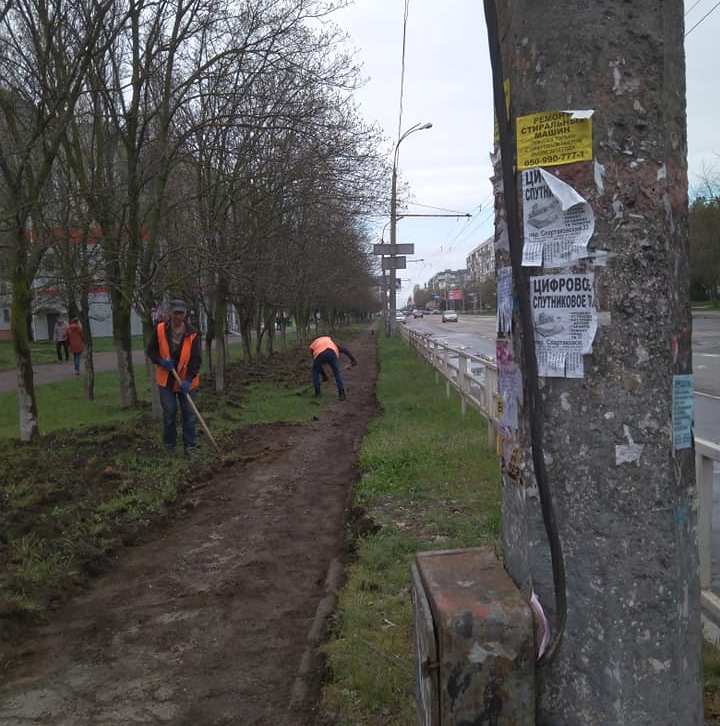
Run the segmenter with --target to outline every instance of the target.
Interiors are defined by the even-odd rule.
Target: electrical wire
[[[400,100],[399,107],[398,130],[398,143],[401,136],[403,110],[404,84],[405,70],[406,40],[407,25],[409,9],[409,0],[405,0],[403,24],[403,37],[402,46],[401,69]]]
[[[685,17],[687,17],[692,11],[692,10],[705,0],[696,0],[696,1],[685,13]]]
[[[694,25],[685,33],[685,38],[692,32],[700,25],[720,6],[720,2],[718,2]]]
[[[529,296],[529,279],[527,268],[522,267],[522,245],[515,171],[515,138],[513,125],[508,117],[503,86],[504,78],[497,13],[495,0],[483,0],[488,36],[493,83],[493,96],[500,134],[501,159],[512,272],[519,304],[519,312],[522,329],[522,355],[524,367],[524,389],[528,410],[533,466],[540,499],[543,521],[550,549],[557,618],[557,626],[547,649],[539,661],[539,665],[544,665],[553,659],[564,636],[567,618],[567,585],[564,559],[544,457],[544,420],[543,403],[539,388],[538,368],[534,340],[534,328]]]

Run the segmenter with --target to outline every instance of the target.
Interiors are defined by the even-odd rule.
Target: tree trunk
[[[503,74],[496,77],[495,107],[502,120],[503,81],[509,81],[510,123],[503,127],[503,172],[505,197],[499,190],[496,205],[497,270],[513,266],[514,295],[506,296],[513,328],[503,346],[499,390],[517,389],[518,367],[525,385],[518,426],[505,425],[501,434],[504,560],[508,572],[528,595],[534,589],[557,630],[562,607],[557,609],[541,503],[553,502],[557,527],[549,526],[550,539],[561,546],[566,580],[556,591],[567,594],[567,628],[554,653],[539,663],[537,689],[537,726],[619,725],[646,726],[699,726],[703,723],[696,497],[692,443],[677,447],[673,437],[673,390],[692,369],[687,247],[687,185],[683,3],[678,0],[596,0],[592,2],[519,0],[498,2]],[[596,220],[589,251],[608,251],[601,261],[580,260],[552,269],[521,266],[522,243],[508,256],[503,217],[522,234],[523,216],[522,172],[513,173],[517,117],[566,109],[592,109],[592,159],[545,167],[589,202]],[[552,349],[534,329],[533,318],[558,333],[558,321],[574,331],[579,317],[565,316],[558,307],[586,306],[576,295],[552,296],[544,284],[557,286],[587,284],[590,298],[598,326],[589,355],[570,345]],[[521,140],[546,138],[575,124],[566,118],[528,128]],[[529,166],[544,157],[557,160],[559,151],[530,152],[525,157]],[[542,367],[538,377],[535,352]]]
[[[215,364],[215,391],[220,394],[224,393],[225,385],[225,374],[227,362],[226,357],[225,332],[227,312],[227,304],[223,296],[218,295],[215,308],[214,318],[215,328],[214,335],[217,340]]]
[[[13,287],[13,297],[11,311],[11,329],[16,360],[17,382],[17,393],[20,437],[21,441],[28,442],[36,440],[39,436],[38,412],[34,388],[34,381],[27,321],[31,308],[32,300],[31,287],[27,272],[27,263],[24,238],[26,232],[21,228],[18,232],[19,237],[17,241],[18,251],[15,257],[12,283]]]
[[[85,343],[85,376],[84,385],[86,398],[91,401],[95,399],[95,378],[94,365],[93,340],[89,310],[89,305],[88,292],[84,284],[80,292],[80,314],[84,333]]]
[[[154,419],[159,420],[162,418],[162,408],[160,398],[159,390],[155,380],[156,366],[146,355],[144,359],[147,373],[148,384],[151,396],[151,414]],[[152,319],[143,316],[143,335],[144,349],[146,351],[152,337],[154,330]]]
[[[121,295],[113,292],[112,300],[113,340],[117,358],[120,389],[121,408],[135,407],[138,403],[132,356],[131,316],[131,304]]]

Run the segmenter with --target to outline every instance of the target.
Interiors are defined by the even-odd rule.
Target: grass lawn
[[[372,422],[361,451],[362,478],[355,490],[355,506],[366,508],[367,514],[381,529],[357,542],[357,558],[348,573],[349,578],[340,598],[334,638],[326,645],[330,675],[324,689],[322,708],[326,722],[342,726],[414,726],[416,719],[414,701],[415,673],[409,567],[416,551],[476,546],[495,542],[499,532],[500,510],[499,473],[496,455],[486,447],[486,424],[480,415],[471,410],[463,419],[457,397],[446,400],[444,385],[435,385],[433,370],[399,340],[380,337],[380,375],[376,392],[384,413]]]
[[[95,391],[96,401],[88,401],[85,397],[82,377],[69,379],[65,381],[37,386],[36,393],[40,430],[45,434],[63,429],[102,425],[135,419],[140,415],[141,409],[127,410],[121,409],[117,374],[114,372],[96,373]],[[0,439],[15,438],[19,435],[18,422],[17,397],[15,392],[0,393]],[[137,390],[141,401],[149,401],[149,391],[145,366],[140,366],[135,369]]]
[[[31,354],[33,364],[54,363],[57,359],[55,343],[51,342],[43,341],[31,343]],[[12,341],[0,341],[0,370],[11,369],[15,367],[15,356]],[[109,337],[93,339],[93,348],[94,352],[106,352],[114,350],[113,345],[113,339]],[[133,336],[132,341],[133,350],[141,350],[143,347],[143,341],[142,336]]]

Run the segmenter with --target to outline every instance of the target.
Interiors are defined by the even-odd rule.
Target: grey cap
[[[187,307],[184,301],[179,299],[175,299],[170,302],[170,310],[173,312],[187,312]]]

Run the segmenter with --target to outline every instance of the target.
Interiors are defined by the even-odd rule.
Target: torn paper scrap
[[[565,110],[564,113],[569,114],[572,119],[588,119],[592,117],[594,113],[594,110]]]
[[[535,276],[530,278],[530,294],[534,331],[536,356],[538,364],[538,375],[546,377],[557,377],[580,378],[584,376],[582,355],[592,353],[592,345],[597,331],[598,317],[594,300],[594,273]]]
[[[523,217],[524,233],[523,266],[563,267],[588,255],[587,246],[594,232],[595,218],[590,204],[569,185],[543,169],[532,169],[522,172]]]
[[[628,463],[636,463],[639,467],[641,456],[645,445],[635,443],[627,425],[623,425],[625,437],[628,444],[615,445],[616,459],[616,465]]]

